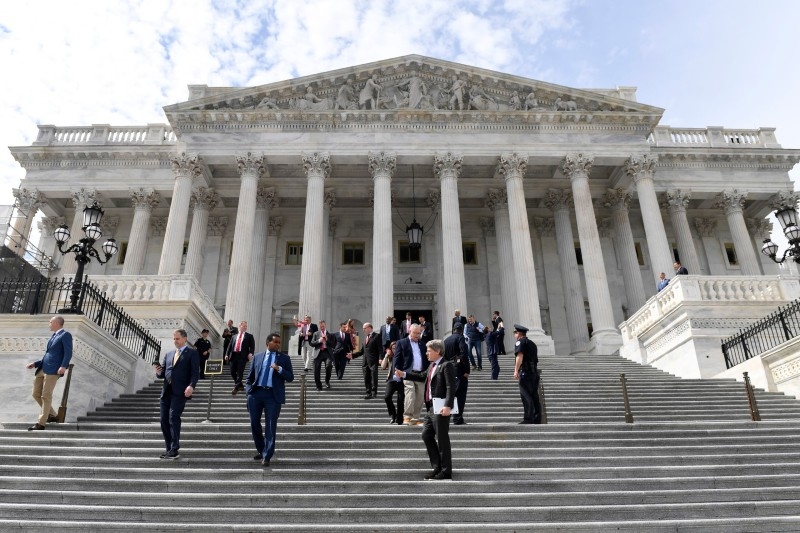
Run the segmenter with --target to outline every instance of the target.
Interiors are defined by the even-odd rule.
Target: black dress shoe
[[[523,420],[518,423],[519,425],[528,424],[533,424],[533,422],[525,420]]]
[[[49,423],[59,423],[60,421],[58,416],[50,415],[49,414],[47,421]]]
[[[391,425],[396,424],[396,420],[392,418],[393,419],[390,419],[388,423]]]
[[[261,454],[257,454],[253,456],[254,461],[255,460],[263,460],[263,458]]]
[[[368,394],[364,396],[364,400],[368,400],[373,398],[374,397],[370,394]]]
[[[262,467],[269,467],[270,465],[270,461],[266,460],[267,459],[262,459],[261,463]]]
[[[452,476],[450,472],[441,471],[431,478],[429,479],[434,480],[451,480]]]
[[[441,470],[442,469],[434,469],[434,470],[424,476],[424,480],[429,480],[433,479],[438,475],[440,474]]]
[[[234,387],[232,391],[231,390],[231,395],[237,395],[239,391],[238,387]]]
[[[331,387],[329,383],[325,383],[325,387],[326,389],[330,389]]]
[[[28,431],[39,430],[45,430],[45,426],[41,425],[38,422],[31,426],[28,428]]]
[[[462,419],[458,419],[460,420],[456,420],[452,423],[455,425],[466,425],[466,422]]]

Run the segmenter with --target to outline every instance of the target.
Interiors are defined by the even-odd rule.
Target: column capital
[[[241,176],[250,175],[254,175],[257,179],[263,176],[268,176],[269,172],[268,171],[266,157],[262,154],[255,154],[251,152],[247,152],[244,154],[235,156],[238,170]]]
[[[727,189],[715,196],[715,200],[713,206],[719,209],[723,209],[726,214],[742,213],[743,209],[748,193],[745,191],[740,191],[737,189]]]
[[[515,152],[513,153],[509,153],[501,154],[499,158],[496,174],[506,179],[506,180],[519,177],[520,178],[524,177],[527,169],[527,164],[529,157],[527,154],[519,154]]]
[[[218,205],[220,198],[218,193],[213,189],[200,186],[199,188],[193,190],[191,194],[191,207],[197,210],[211,211]]]
[[[228,216],[219,216],[217,217],[209,217],[207,225],[208,235],[211,236],[222,236],[224,235],[228,225]]]
[[[633,179],[634,182],[638,182],[642,179],[652,179],[655,171],[655,167],[658,161],[658,156],[647,154],[641,154],[639,155],[631,155],[624,163],[623,168],[626,174]]]
[[[600,200],[601,206],[617,211],[627,212],[631,201],[631,196],[621,188],[609,188]]]
[[[463,156],[459,154],[453,154],[451,151],[444,154],[434,154],[434,162],[433,169],[434,173],[440,180],[448,177],[458,178],[461,172]]]
[[[330,176],[331,170],[331,157],[329,152],[314,152],[312,153],[302,153],[301,155],[304,169],[309,177],[313,175],[324,179]]]
[[[276,236],[278,235],[283,224],[283,218],[280,216],[269,217],[268,228],[268,235],[272,236]]]
[[[49,217],[45,217],[40,221],[42,232],[48,235],[52,235],[57,228],[61,225],[67,224],[65,218],[61,216],[51,216]]]
[[[279,206],[279,202],[276,196],[276,192],[274,187],[260,187],[257,189],[256,200],[256,209],[273,209]]]
[[[37,189],[15,188],[11,190],[16,200],[15,205],[18,209],[26,213],[31,211],[35,211],[45,203],[46,199],[45,195]]]
[[[426,200],[427,205],[432,209],[436,208],[439,204],[441,200],[441,190],[434,188],[430,188],[427,195]]]
[[[327,188],[324,192],[324,202],[325,206],[329,209],[336,206],[336,202],[337,198],[336,195],[336,191],[332,188]]]
[[[152,236],[163,236],[165,235],[168,219],[168,217],[152,217],[150,220],[150,224],[152,231]]]
[[[566,154],[560,165],[560,169],[565,176],[571,180],[583,178],[588,178],[590,172],[593,165],[594,157],[595,156],[579,153]]]
[[[486,204],[489,209],[494,212],[498,209],[508,209],[508,201],[507,190],[504,188],[490,188],[487,193]]]
[[[773,210],[777,210],[783,207],[791,207],[796,208],[798,201],[800,201],[800,193],[792,191],[780,191],[769,198],[768,203],[769,207]]]
[[[717,224],[717,220],[713,218],[694,218],[693,221],[696,229],[699,234],[703,237],[714,237],[716,232]]]
[[[79,190],[75,190],[71,191],[71,199],[76,210],[84,208],[99,200],[99,195],[95,189],[82,188]]]
[[[667,208],[670,213],[677,212],[685,212],[691,198],[691,190],[669,189],[664,193],[661,204],[661,207]]]
[[[203,174],[202,160],[198,154],[187,154],[185,151],[171,159],[172,169],[176,179],[179,178],[188,178],[192,179],[198,177]]]
[[[151,214],[153,208],[157,207],[161,200],[161,196],[156,190],[140,188],[130,190],[132,204],[135,210],[144,210]]]
[[[487,235],[495,235],[495,223],[493,217],[480,217],[480,224],[483,231]]]
[[[563,189],[551,188],[546,191],[543,202],[546,207],[552,211],[556,211],[568,209],[573,206],[573,196],[570,189]]]
[[[392,152],[382,152],[370,152],[368,155],[368,169],[373,178],[386,177],[392,177],[396,168],[396,153]]]
[[[746,218],[745,223],[747,228],[750,233],[756,236],[760,239],[765,239],[770,237],[773,225],[767,218]]]
[[[541,237],[547,236],[551,237],[555,235],[555,219],[551,217],[534,217],[532,220],[535,228]]]
[[[101,230],[105,238],[113,237],[118,226],[120,220],[119,216],[104,216],[100,223]]]

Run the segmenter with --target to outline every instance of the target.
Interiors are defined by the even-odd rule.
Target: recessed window
[[[126,256],[128,247],[128,241],[121,241],[119,248],[117,265],[123,265],[125,261]]]
[[[637,261],[639,266],[645,266],[644,255],[642,250],[641,243],[637,242],[634,243],[634,244]]]
[[[728,264],[731,266],[737,266],[739,265],[737,256],[734,244],[731,242],[724,242],[724,248]]]
[[[365,255],[365,242],[344,242],[342,245],[342,265],[364,265],[365,263],[364,259]]]
[[[466,265],[477,265],[477,244],[474,242],[462,242],[463,264]]]
[[[583,265],[582,252],[579,241],[574,241],[574,246],[576,259],[578,266]]]
[[[286,256],[285,265],[302,265],[303,243],[301,242],[286,242]]]
[[[417,248],[413,249],[409,247],[409,241],[405,240],[400,240],[402,241],[398,241],[398,263],[420,263],[420,252],[421,248]]]

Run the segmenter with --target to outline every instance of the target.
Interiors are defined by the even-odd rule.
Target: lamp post
[[[420,249],[423,235],[423,228],[416,220],[415,216],[416,212],[415,185],[415,179],[413,167],[412,168],[412,200],[413,214],[412,216],[413,220],[410,226],[405,227],[408,238],[410,249]]]
[[[83,313],[78,307],[78,301],[82,286],[84,267],[91,261],[91,257],[96,258],[101,265],[106,263],[118,252],[118,246],[114,238],[108,239],[101,247],[106,260],[102,259],[99,253],[93,246],[102,236],[100,225],[104,212],[95,200],[92,205],[83,209],[83,224],[82,229],[86,237],[66,249],[62,248],[69,240],[71,236],[68,226],[62,224],[53,232],[59,251],[64,255],[73,252],[78,266],[73,283],[69,308],[60,310],[61,313],[73,313],[78,314]]]
[[[783,206],[774,213],[779,222],[788,241],[789,247],[783,254],[780,260],[777,259],[778,245],[773,242],[769,239],[764,239],[761,251],[765,255],[778,264],[782,264],[787,257],[793,257],[796,263],[800,263],[800,226],[798,226],[798,214],[795,208],[791,206]]]

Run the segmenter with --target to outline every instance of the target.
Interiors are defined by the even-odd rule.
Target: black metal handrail
[[[800,298],[744,329],[740,329],[739,333],[723,340],[721,346],[727,368],[731,368],[745,361],[769,350],[800,335]]]
[[[81,284],[80,295],[77,302],[76,310],[105,330],[127,348],[149,362],[156,361],[161,351],[161,343],[92,284],[88,282],[88,275]],[[21,281],[11,280],[0,281],[0,313],[25,314],[56,314],[70,308],[70,299],[74,284],[72,278],[25,280]]]

